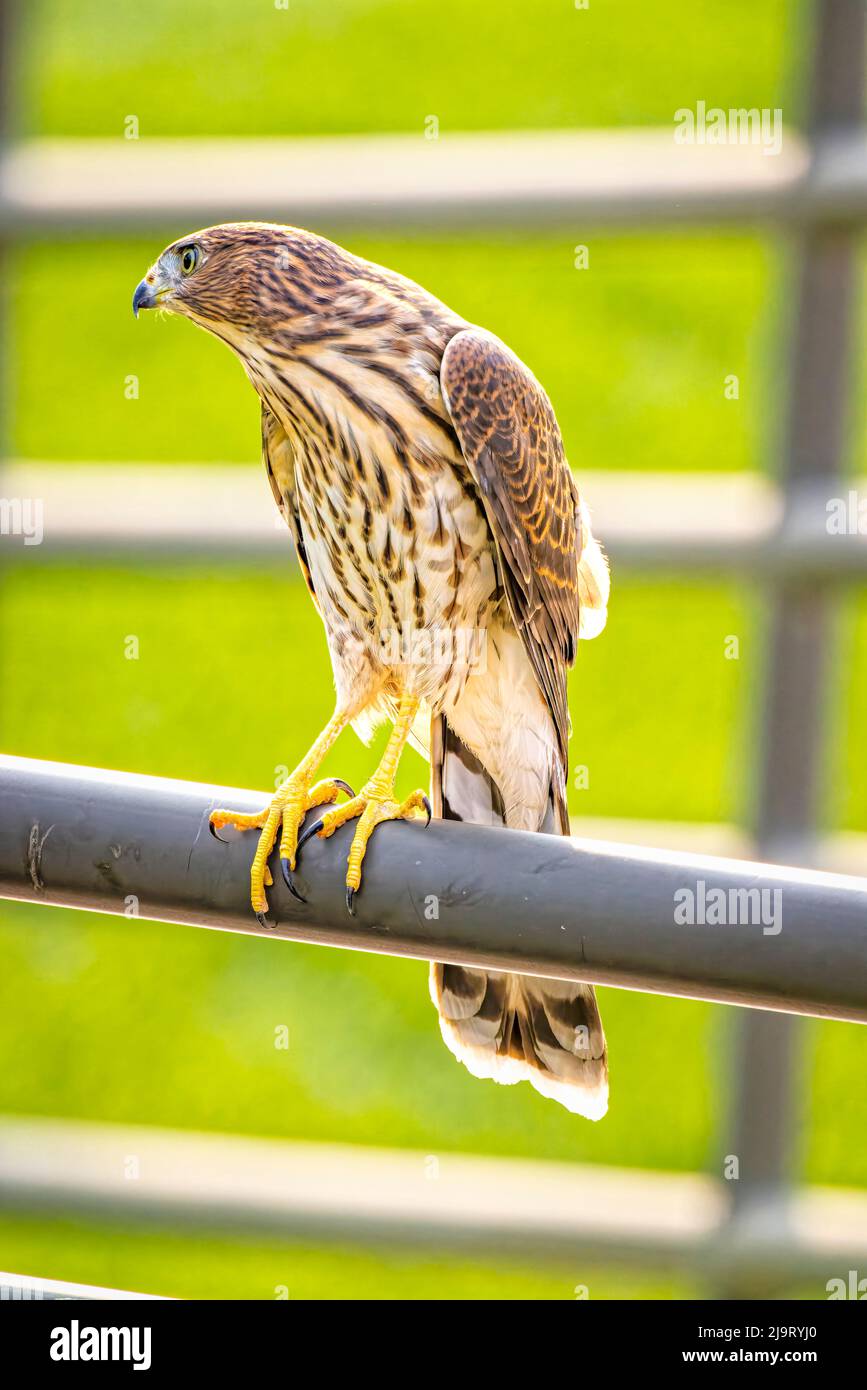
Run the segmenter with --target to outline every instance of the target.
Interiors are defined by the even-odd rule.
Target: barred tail
[[[592,985],[499,973],[455,965],[431,963],[430,994],[439,1014],[441,1031],[447,1046],[473,1075],[506,1084],[527,1080],[541,1094],[590,1119],[600,1119],[607,1112],[608,1076],[605,1037]],[[456,736],[442,716],[435,722],[432,755],[434,812],[444,818],[488,824],[505,824],[501,795],[486,770]],[[552,783],[548,810],[540,830],[568,834],[564,788]]]

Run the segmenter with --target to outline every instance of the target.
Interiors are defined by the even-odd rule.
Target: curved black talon
[[[426,795],[422,795],[422,802],[426,811],[427,817],[425,829],[430,825],[432,818],[432,806],[429,799]]]
[[[356,915],[355,906],[356,890],[350,887],[347,887],[346,894],[346,904],[349,914],[354,917]]]
[[[288,889],[295,899],[301,903],[306,905],[307,900],[299,893],[294,883],[293,872],[290,866],[288,859],[281,857],[280,861],[283,878]]]
[[[228,843],[218,834],[214,825],[209,818],[208,825],[210,833],[214,839],[221,843],[226,844]]]
[[[264,914],[260,913],[256,913],[257,923],[264,929],[270,929],[270,925],[267,920]]]
[[[355,799],[355,792],[348,783],[338,778],[331,779],[335,785],[346,793],[350,799]]]
[[[299,839],[296,846],[296,858],[302,847],[316,834],[323,828],[323,821],[320,819],[311,826],[306,829]]]

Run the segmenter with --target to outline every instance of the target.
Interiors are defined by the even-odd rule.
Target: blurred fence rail
[[[142,233],[170,225],[177,232],[216,221],[253,219],[333,226],[405,228],[590,226],[615,228],[759,222],[796,225],[864,221],[867,216],[867,137],[861,130],[843,130],[806,139],[791,128],[782,131],[779,153],[757,143],[677,144],[673,125],[659,129],[470,133],[445,132],[432,141],[423,135],[234,139],[38,139],[10,145],[0,160],[0,234],[12,236]]]
[[[859,527],[858,500],[867,497],[867,478],[801,484],[788,495],[762,474],[652,473],[582,469],[580,486],[593,514],[594,529],[614,565],[646,573],[663,571],[752,577],[838,580],[845,583],[867,575],[867,516]],[[38,501],[41,532],[37,543],[23,524],[3,540],[7,555],[24,552],[29,560],[87,553],[95,559],[117,556],[197,562],[206,556],[230,560],[247,557],[261,564],[271,555],[288,565],[296,553],[259,470],[231,464],[183,465],[9,461],[2,472],[2,485],[7,507],[20,502],[24,522]]]
[[[255,219],[332,226],[379,227],[542,226],[546,225],[644,227],[648,224],[844,220],[867,217],[867,145],[861,135],[848,133],[809,144],[791,129],[783,132],[780,151],[774,155],[758,144],[676,144],[674,125],[661,129],[481,133],[444,133],[436,139],[407,135],[280,139],[43,139],[10,145],[0,161],[0,234],[20,236],[127,232],[138,235],[157,227],[173,226],[177,232],[216,221]]]
[[[713,1282],[737,1279],[756,1293],[809,1280],[816,1298],[826,1297],[825,1282],[862,1267],[867,1256],[867,1197],[860,1193],[817,1187],[799,1189],[786,1227],[756,1228],[737,1246],[726,1239],[727,1194],[717,1181],[707,1176],[515,1159],[399,1151],[336,1144],[302,1143],[7,1115],[0,1120],[0,1208],[47,1214],[77,1212],[96,1220],[160,1224],[166,1228],[256,1232],[293,1239],[440,1249],[462,1254],[525,1258],[569,1266],[577,1283],[586,1280],[586,1263],[675,1270]]]

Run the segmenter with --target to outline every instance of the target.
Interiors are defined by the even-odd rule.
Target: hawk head
[[[140,309],[161,308],[180,313],[238,347],[237,339],[265,335],[270,327],[300,314],[309,314],[323,290],[345,276],[350,256],[328,241],[309,232],[275,224],[249,222],[221,224],[186,235],[167,246],[138,285],[133,296],[133,311],[137,317]]]

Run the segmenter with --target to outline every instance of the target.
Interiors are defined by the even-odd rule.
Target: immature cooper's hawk
[[[252,906],[265,926],[268,860],[279,830],[281,868],[291,891],[298,852],[305,840],[358,818],[347,874],[347,905],[352,912],[367,842],[378,823],[431,811],[422,791],[398,804],[394,791],[395,768],[407,739],[431,757],[434,812],[455,819],[567,834],[567,672],[580,637],[594,637],[604,627],[609,586],[607,566],[572,478],[551,403],[529,369],[495,336],[463,320],[417,285],[306,231],[271,224],[239,223],[208,228],[175,242],[163,252],[134,292],[133,309],[163,306],[186,316],[228,344],[241,360],[261,400],[264,460],[274,497],[294,536],[301,567],[326,629],[337,693],[335,712],[305,757],[259,816],[215,811],[211,825],[261,829],[251,871]],[[607,1063],[603,1028],[591,986],[432,963],[431,990],[446,1044],[473,1074],[509,1084],[523,1079],[576,1113],[599,1119],[607,1110]],[[383,718],[394,725],[382,762],[357,796],[340,782],[313,783],[319,765],[347,723],[365,739]],[[339,789],[351,796],[298,837],[307,809],[337,800]]]

